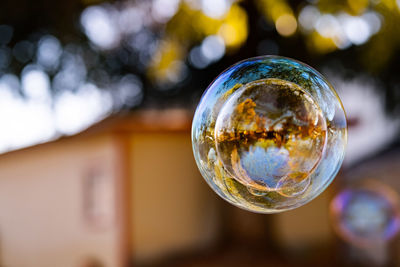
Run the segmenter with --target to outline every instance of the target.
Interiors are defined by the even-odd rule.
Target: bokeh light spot
[[[38,44],[37,57],[37,62],[43,67],[51,70],[56,68],[58,65],[60,57],[62,53],[62,48],[59,40],[53,36],[49,35],[46,35],[41,38]]]
[[[357,17],[351,17],[345,21],[344,27],[344,31],[345,31],[347,37],[353,44],[360,45],[364,43],[369,39],[370,35],[370,29],[368,23],[361,18]]]
[[[204,39],[201,45],[201,51],[204,56],[211,62],[219,60],[224,54],[225,52],[225,47],[224,42],[222,38],[218,36],[212,35],[213,36],[209,36]]]
[[[22,86],[22,90],[25,96],[30,99],[37,101],[45,102],[49,102],[51,98],[50,91],[50,81],[48,75],[41,69],[31,65],[28,65],[22,72],[21,82]]]
[[[110,49],[116,47],[119,42],[120,36],[117,30],[118,28],[114,19],[113,12],[109,9],[99,6],[92,6],[85,9],[81,15],[81,23],[86,34],[92,43],[99,47],[103,49]]]
[[[278,19],[276,21],[276,28],[279,34],[285,36],[289,36],[294,34],[297,28],[297,22],[294,16],[290,14],[285,14],[278,17]]]
[[[212,18],[221,18],[228,10],[230,6],[228,2],[228,0],[201,0],[201,6],[204,13],[206,15]]]

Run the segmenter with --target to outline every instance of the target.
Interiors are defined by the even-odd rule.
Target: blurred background
[[[87,0],[2,0],[0,11],[0,202],[0,266],[277,266],[400,266],[399,220],[400,166],[399,126],[400,104],[400,0],[133,0],[117,1]],[[303,61],[323,73],[338,91],[347,113],[349,132],[347,155],[341,171],[331,186],[319,197],[303,207],[281,214],[263,215],[246,212],[227,204],[209,188],[199,174],[191,151],[190,126],[194,110],[208,84],[226,68],[240,60],[261,55],[280,55]]]

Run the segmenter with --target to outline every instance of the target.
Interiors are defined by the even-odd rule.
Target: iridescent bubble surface
[[[202,175],[215,192],[229,202],[237,206],[251,211],[263,213],[273,213],[295,208],[306,203],[321,193],[334,178],[342,163],[347,137],[347,130],[345,114],[339,98],[331,86],[322,75],[307,65],[291,59],[274,56],[265,56],[242,61],[226,70],[216,78],[203,95],[195,114],[192,127],[192,141],[195,158]]]
[[[398,233],[400,226],[399,200],[397,194],[389,188],[375,183],[376,184],[355,188],[351,188],[341,191],[333,200],[331,204],[331,210],[333,226],[337,233],[345,240],[357,246],[366,246],[384,242],[392,238]]]

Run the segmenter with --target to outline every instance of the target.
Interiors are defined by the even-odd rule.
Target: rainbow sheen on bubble
[[[400,230],[400,211],[398,195],[389,188],[381,184],[374,183],[354,188],[349,188],[342,191],[332,200],[330,208],[333,226],[338,235],[347,241],[357,246],[367,246],[384,242],[389,240],[395,236]]]
[[[207,182],[216,193],[229,202],[241,208],[260,213],[273,213],[293,209],[306,203],[321,193],[335,177],[343,160],[347,137],[347,130],[345,114],[340,101],[335,91],[322,75],[307,65],[288,58],[273,56],[264,56],[243,61],[227,69],[214,80],[203,95],[194,116],[192,128],[192,141],[195,158],[200,171]]]

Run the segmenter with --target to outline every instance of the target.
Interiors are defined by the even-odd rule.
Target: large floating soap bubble
[[[382,184],[370,182],[358,187],[346,189],[342,191],[332,200],[330,209],[331,211],[331,218],[334,228],[340,237],[351,244],[362,247],[382,244],[395,236],[400,231],[400,209],[398,195],[388,187]]]
[[[322,75],[307,65],[291,59],[274,56],[265,56],[242,61],[226,70],[213,81],[204,94],[197,108],[192,125],[192,141],[195,158],[202,175],[215,192],[229,202],[237,206],[251,211],[263,213],[273,213],[295,208],[306,203],[320,194],[330,184],[340,167],[343,159],[347,136],[346,118],[342,105],[335,91]]]

